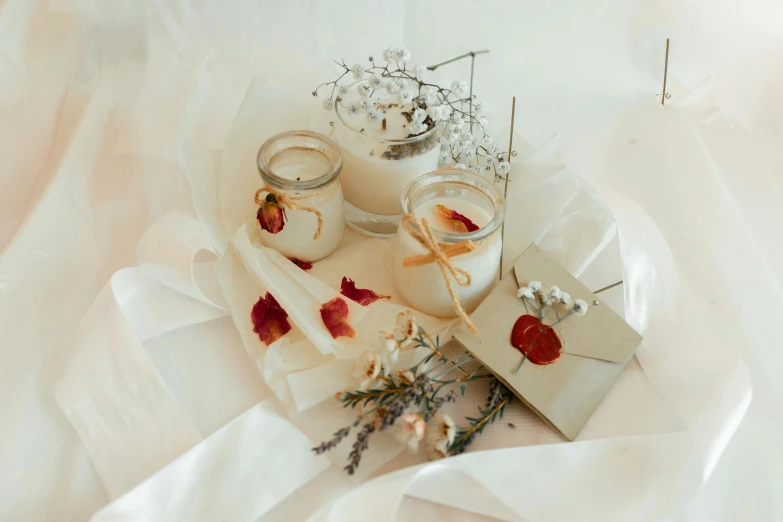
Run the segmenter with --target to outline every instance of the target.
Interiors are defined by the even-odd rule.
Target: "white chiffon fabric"
[[[548,6],[527,2],[448,3],[350,2],[99,2],[7,0],[0,8],[2,155],[0,299],[0,448],[0,518],[12,520],[409,520],[772,520],[783,514],[783,469],[780,371],[783,305],[783,151],[774,65],[781,61],[780,5],[762,0],[743,5],[743,19],[682,1],[663,8],[605,1]],[[493,132],[503,137],[508,99],[517,95],[516,145],[504,266],[530,241],[537,241],[592,289],[625,280],[602,297],[645,337],[642,347],[576,441],[568,444],[518,403],[462,456],[429,463],[424,454],[409,456],[392,437],[378,437],[355,479],[340,472],[348,447],[318,458],[309,449],[352,418],[330,398],[351,383],[350,364],[405,305],[398,299],[350,309],[359,333],[355,341],[335,343],[300,302],[321,303],[337,295],[342,275],[380,293],[395,294],[384,267],[392,245],[347,233],[340,250],[305,274],[277,254],[254,245],[251,197],[258,184],[252,159],[259,143],[274,132],[307,127],[329,132],[328,118],[308,92],[329,75],[329,59],[357,60],[398,42],[410,45],[417,63],[434,63],[470,49],[491,48],[476,64],[476,89],[493,107]],[[251,330],[249,308],[268,289],[288,308],[295,329],[267,350]],[[673,38],[669,91],[674,95],[664,110],[656,101],[664,27]],[[450,412],[458,420],[484,401],[479,388]],[[463,64],[437,70],[439,80],[466,76]],[[449,322],[421,316],[428,329],[448,333]],[[738,70],[759,81],[750,88],[736,80]],[[701,79],[716,71],[715,86]]]

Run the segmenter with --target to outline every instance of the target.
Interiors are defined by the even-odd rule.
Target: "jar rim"
[[[256,164],[263,181],[273,188],[280,190],[311,190],[324,187],[336,180],[342,168],[342,156],[339,146],[332,140],[326,136],[316,132],[307,130],[295,130],[275,134],[264,142],[259,149],[256,158]],[[330,167],[321,175],[312,179],[302,180],[294,180],[277,175],[271,167],[271,163],[281,151],[295,149],[322,154],[330,162]],[[268,159],[266,156],[276,143],[285,139],[292,139],[293,143],[283,147]],[[313,146],[313,142],[319,143],[320,147]],[[299,140],[303,144],[295,144]]]
[[[490,201],[494,208],[493,216],[486,225],[472,232],[464,233],[455,233],[432,229],[433,234],[438,242],[449,243],[456,243],[467,240],[476,242],[485,239],[495,232],[503,223],[505,211],[505,203],[503,195],[495,185],[484,177],[472,171],[450,167],[429,172],[416,177],[408,184],[403,192],[401,199],[403,214],[414,213],[413,202],[414,194],[432,185],[443,183],[459,184],[484,194]]]
[[[338,121],[342,127],[361,136],[367,137],[383,143],[398,144],[405,144],[416,143],[430,138],[439,130],[444,129],[445,121],[439,122],[431,129],[421,134],[409,138],[395,139],[379,138],[374,136],[370,136],[353,127],[346,122],[340,112],[340,103],[341,98],[339,95],[335,98],[334,109]],[[363,79],[348,85],[349,89],[360,84],[369,82],[369,79]]]

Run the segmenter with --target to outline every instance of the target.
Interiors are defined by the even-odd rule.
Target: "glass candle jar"
[[[442,251],[470,239],[475,249],[448,258],[454,267],[466,271],[470,276],[470,286],[461,286],[452,280],[452,286],[464,310],[470,314],[486,296],[497,280],[502,247],[501,228],[504,217],[504,201],[502,195],[491,181],[471,171],[451,168],[427,173],[413,180],[406,188],[402,197],[402,212],[425,219]],[[454,317],[456,313],[441,269],[435,261],[417,266],[404,266],[404,259],[429,253],[404,227],[399,227],[394,258],[394,281],[398,292],[413,308],[437,317]],[[467,219],[476,229],[469,232],[463,222],[447,217],[447,209]]]
[[[384,104],[379,119],[371,121],[364,110],[354,110],[363,102],[356,89],[361,85],[368,85],[368,80],[353,83],[335,105],[337,125],[334,138],[340,143],[344,164],[341,178],[346,201],[346,223],[361,233],[375,237],[392,237],[396,232],[401,213],[400,200],[404,189],[411,180],[424,173],[437,169],[440,153],[438,139],[443,133],[443,124],[436,125],[426,132],[414,137],[408,137],[410,124],[404,113],[413,111],[410,105],[400,106],[396,96],[376,90],[371,100]]]
[[[317,261],[331,254],[338,247],[343,235],[344,225],[342,189],[338,178],[342,167],[342,158],[337,144],[325,136],[311,131],[290,131],[273,136],[262,145],[257,156],[257,164],[264,186],[256,196],[259,207],[258,216],[263,244],[276,250],[287,257],[309,262]]]

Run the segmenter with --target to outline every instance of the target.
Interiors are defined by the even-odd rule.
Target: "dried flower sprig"
[[[490,384],[489,392],[486,404],[483,408],[479,408],[479,417],[465,417],[469,423],[468,426],[457,428],[455,438],[448,448],[448,454],[455,455],[463,453],[466,449],[474,440],[477,435],[481,434],[488,425],[502,418],[505,409],[512,400],[513,396],[511,392],[494,377]]]
[[[441,146],[440,167],[453,166],[494,175],[498,180],[510,172],[509,154],[516,155],[514,151],[500,151],[488,131],[489,123],[486,116],[486,105],[473,94],[472,62],[470,83],[463,80],[454,81],[448,88],[424,80],[426,73],[448,63],[469,57],[474,61],[476,55],[489,51],[470,52],[430,67],[409,66],[410,53],[405,47],[390,47],[382,52],[384,65],[370,56],[368,65],[358,63],[350,67],[343,61],[335,62],[342,71],[336,79],[317,86],[312,95],[317,97],[322,89],[329,92],[328,98],[321,101],[326,110],[333,110],[338,106],[347,113],[354,116],[364,114],[370,123],[381,122],[385,131],[387,120],[384,116],[390,108],[398,108],[407,121],[408,137],[416,137],[442,126],[442,131],[437,139]],[[396,96],[396,102],[382,101],[375,94],[385,90],[389,95]],[[351,89],[355,89],[359,100],[346,104],[345,100]],[[398,150],[384,152],[384,157],[396,159],[404,155]],[[351,80],[351,84],[341,83],[346,76]]]
[[[395,427],[397,437],[415,451],[428,431],[434,435],[428,440],[428,448],[435,457],[447,456],[456,434],[454,424],[448,416],[438,413],[442,406],[457,400],[456,386],[483,379],[492,378],[491,374],[481,373],[480,369],[468,374],[460,367],[473,359],[470,354],[451,359],[442,352],[438,337],[432,338],[415,320],[411,311],[399,314],[394,334],[381,334],[381,343],[388,354],[384,357],[375,352],[364,352],[354,374],[359,381],[359,389],[337,394],[336,398],[346,407],[363,409],[354,422],[334,433],[332,438],[312,449],[318,455],[333,449],[345,439],[353,429],[360,426],[344,469],[349,474],[353,474],[360,464],[363,452],[368,449],[372,434]],[[425,348],[430,352],[411,367],[393,371],[392,367],[397,358],[388,356],[402,347]],[[446,377],[455,370],[461,371],[461,376],[454,378]],[[426,428],[433,421],[439,425],[433,429]]]

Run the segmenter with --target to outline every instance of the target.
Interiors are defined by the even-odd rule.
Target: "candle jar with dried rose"
[[[325,136],[311,131],[290,131],[273,136],[262,145],[257,156],[257,164],[264,186],[256,193],[256,201],[259,206],[257,216],[261,231],[261,239],[264,245],[275,249],[287,257],[309,262],[320,260],[333,252],[341,241],[344,229],[343,196],[339,178],[342,166],[342,158],[337,144]]]
[[[434,171],[418,177],[407,186],[402,197],[402,209],[405,214],[413,214],[420,222],[425,221],[438,245],[452,267],[470,275],[470,284],[463,286],[452,278],[452,287],[464,310],[468,313],[472,312],[484,298],[497,280],[502,247],[501,228],[504,217],[504,198],[492,182],[471,171],[451,168]],[[401,226],[398,232],[394,258],[394,281],[398,292],[413,308],[434,316],[451,317],[456,314],[442,268],[446,270],[445,277],[453,277],[447,268],[437,262],[431,252],[416,239],[405,226]]]
[[[346,220],[348,225],[363,234],[375,237],[391,237],[396,233],[401,213],[400,199],[404,189],[411,180],[424,173],[437,169],[440,155],[439,137],[443,134],[444,123],[432,124],[426,132],[411,136],[411,120],[414,110],[410,104],[400,102],[397,96],[376,90],[373,99],[375,109],[368,111],[358,110],[362,103],[368,103],[367,98],[362,98],[357,94],[359,86],[367,86],[367,79],[349,86],[346,94],[338,98],[335,108],[337,124],[335,136],[341,147],[344,164],[341,178],[346,200]]]

